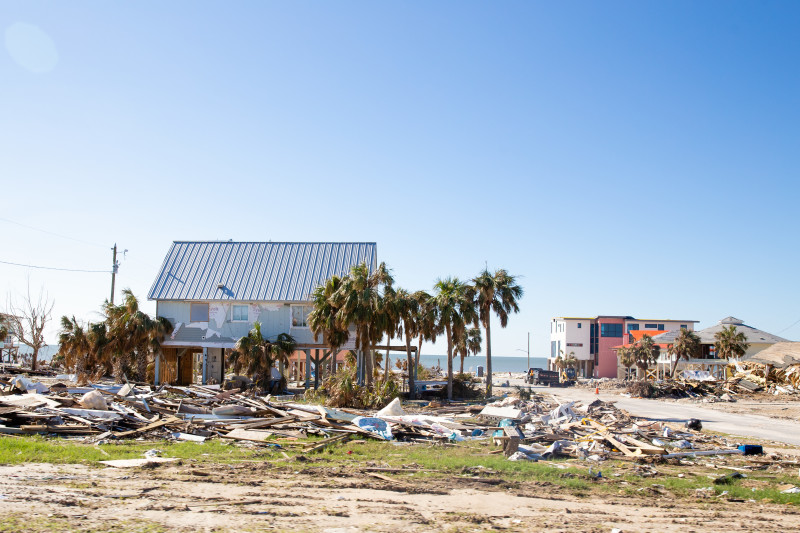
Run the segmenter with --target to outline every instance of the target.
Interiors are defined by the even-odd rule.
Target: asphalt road
[[[618,407],[634,415],[665,422],[683,423],[691,418],[702,420],[704,429],[740,436],[761,438],[800,446],[800,423],[794,421],[775,419],[758,415],[748,415],[729,413],[697,405],[685,405],[662,400],[636,399],[627,398],[618,394],[600,391],[599,395],[594,394],[593,390],[573,387],[563,388],[533,387],[537,391],[550,394],[565,401],[579,400],[584,401],[592,401],[597,398],[602,400],[615,402]]]

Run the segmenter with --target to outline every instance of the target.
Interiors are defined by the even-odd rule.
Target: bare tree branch
[[[31,296],[30,283],[28,282],[26,295],[21,299],[13,299],[9,296],[7,300],[7,316],[10,329],[19,342],[31,348],[32,352],[31,363],[31,369],[36,371],[39,350],[47,345],[44,335],[45,328],[51,317],[54,304],[42,288],[39,293],[38,298],[34,300]]]

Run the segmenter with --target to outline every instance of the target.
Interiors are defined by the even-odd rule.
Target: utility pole
[[[118,270],[117,253],[117,245],[116,242],[112,250],[113,250],[112,269],[111,291],[110,302],[113,306],[114,302],[115,282],[115,277]]]

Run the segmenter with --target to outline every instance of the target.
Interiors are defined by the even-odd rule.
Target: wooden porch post
[[[307,390],[310,386],[311,361],[311,349],[303,349],[306,356],[305,371],[305,381],[304,388]]]

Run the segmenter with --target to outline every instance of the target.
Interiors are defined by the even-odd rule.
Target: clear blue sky
[[[118,287],[131,287],[143,301],[172,239],[292,240],[366,240],[378,242],[379,257],[393,269],[399,286],[428,290],[439,276],[472,277],[487,263],[519,275],[526,294],[506,331],[495,327],[494,354],[519,356],[530,330],[533,356],[548,354],[550,317],[610,314],[698,320],[703,328],[730,314],[788,339],[800,339],[798,280],[798,171],[800,167],[800,5],[797,1],[581,2],[265,2],[4,2],[0,18],[5,47],[0,53],[0,146],[2,261],[67,268],[109,269],[112,243],[129,250],[118,275]],[[109,291],[110,275],[32,270],[0,264],[0,294],[20,292],[29,278],[34,293],[43,285],[56,303],[54,322],[64,313],[91,320]],[[20,223],[83,241],[79,242],[23,227]],[[444,352],[441,342],[427,352]]]

